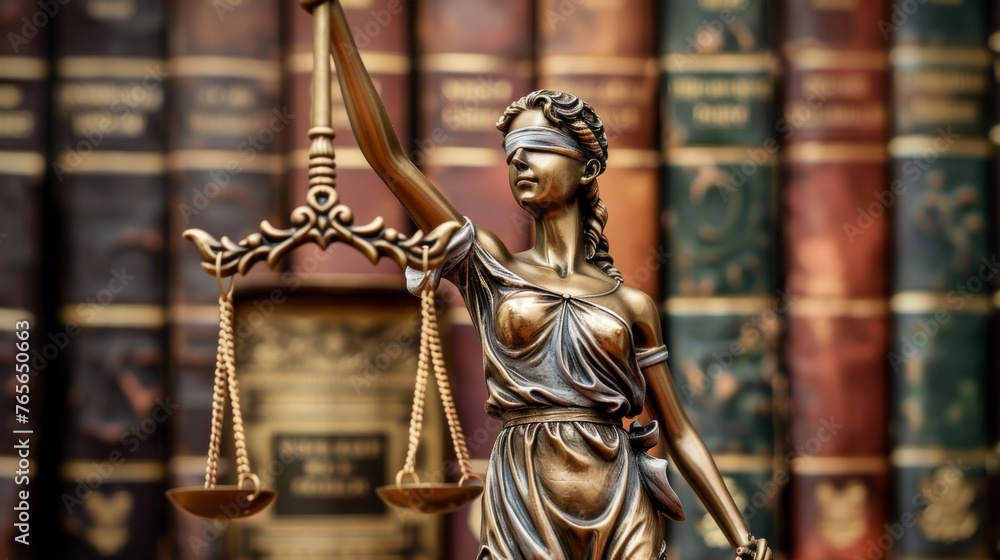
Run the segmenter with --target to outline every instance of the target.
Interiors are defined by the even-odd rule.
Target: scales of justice
[[[214,519],[222,507],[248,517],[264,510],[277,498],[251,470],[240,408],[233,331],[233,278],[265,260],[272,269],[292,250],[309,242],[325,249],[339,241],[360,250],[373,264],[385,256],[407,271],[408,289],[420,293],[422,314],[420,348],[405,463],[393,482],[376,490],[389,506],[428,514],[452,511],[484,495],[481,559],[536,557],[581,558],[666,558],[659,515],[682,521],[685,515],[666,478],[666,461],[647,454],[659,438],[657,421],[624,429],[621,422],[650,404],[664,426],[669,454],[727,537],[738,559],[772,560],[767,541],[751,536],[710,455],[687,421],[670,378],[655,305],[641,292],[623,286],[602,232],[608,214],[597,192],[596,178],[606,167],[608,148],[601,121],[591,107],[572,95],[542,90],[513,103],[500,119],[514,198],[536,220],[536,249],[512,256],[498,239],[467,221],[405,157],[355,45],[338,0],[298,0],[315,22],[307,205],[293,209],[288,229],[261,222],[260,230],[238,241],[194,229],[183,232],[198,248],[204,270],[217,278],[220,291],[220,330],[214,382],[212,421],[204,487],[172,489],[166,494],[181,510]],[[487,411],[504,421],[485,482],[473,471],[445,369],[434,308],[434,290],[441,275],[458,284],[484,342],[488,393]],[[354,225],[353,211],[338,198],[331,118],[331,55],[336,61],[341,90],[362,152],[420,229],[410,237],[386,226],[380,216],[367,225]],[[422,482],[415,470],[428,378],[433,370],[462,478],[456,483]],[[227,391],[232,413],[238,483],[231,486],[216,486]]]

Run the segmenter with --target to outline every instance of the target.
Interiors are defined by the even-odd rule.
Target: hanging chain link
[[[239,387],[236,377],[234,324],[233,285],[231,280],[228,290],[223,288],[221,274],[217,273],[220,291],[219,303],[220,313],[220,323],[213,393],[212,421],[205,481],[205,488],[215,488],[217,480],[222,434],[227,384],[233,415],[233,428],[236,452],[238,487],[242,488],[245,482],[249,480],[252,484],[255,496],[260,488],[260,480],[251,470],[246,445],[246,440],[239,399]],[[221,270],[221,252],[217,264],[217,271]]]
[[[470,478],[482,479],[472,469],[471,461],[461,426],[458,417],[447,373],[440,340],[435,305],[433,290],[428,284],[421,293],[421,325],[420,346],[413,403],[410,421],[408,448],[404,467],[397,477],[397,484],[401,483],[403,477],[408,476],[419,482],[415,469],[416,456],[422,430],[426,390],[430,369],[433,368],[435,377],[448,425],[456,457],[462,473],[461,484]]]

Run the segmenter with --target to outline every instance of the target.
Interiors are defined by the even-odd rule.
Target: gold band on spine
[[[436,147],[426,153],[426,161],[428,165],[452,166],[457,167],[486,167],[503,164],[505,160],[503,151],[498,148],[449,147]]]
[[[764,160],[764,164],[773,165],[778,162],[778,151],[769,151],[763,147],[755,148],[731,147],[671,147],[664,150],[664,158],[667,164],[700,166],[720,164],[738,164],[748,162],[756,164],[760,160]]]
[[[217,56],[182,56],[169,59],[168,63],[170,74],[180,77],[194,76],[243,78],[265,80],[278,80],[281,76],[281,64],[276,61]]]
[[[421,71],[429,72],[482,73],[498,73],[513,72],[529,76],[535,68],[531,61],[513,60],[507,58],[482,54],[448,53],[422,55],[418,60],[418,65]]]
[[[893,311],[899,313],[922,313],[939,311],[956,312],[990,313],[992,309],[990,298],[985,295],[976,295],[968,298],[957,292],[951,292],[947,294],[932,292],[919,292],[913,291],[896,293],[890,300],[890,306]]]
[[[21,309],[0,308],[0,332],[5,332],[9,331],[22,330],[16,328],[16,323],[22,321],[34,322],[34,315],[29,311]],[[29,325],[32,327],[35,325]]]
[[[4,151],[0,153],[0,175],[10,175],[35,176],[44,172],[45,168],[45,159],[44,154],[35,152],[24,152]]]
[[[172,171],[195,170],[212,170],[225,169],[231,165],[237,165],[240,172],[252,172],[277,174],[282,172],[284,168],[284,158],[279,155],[271,155],[255,154],[252,160],[235,151],[217,150],[177,150],[169,153],[167,157],[167,167]]]
[[[923,65],[934,64],[958,66],[976,66],[987,67],[993,63],[993,55],[989,50],[981,49],[905,46],[900,46],[892,49],[889,54],[890,62],[894,65]]]
[[[673,297],[668,299],[663,303],[663,308],[666,313],[672,315],[751,315],[763,312],[767,310],[775,310],[779,303],[773,297]],[[780,304],[782,310],[784,304]]]
[[[557,76],[570,74],[648,76],[656,75],[656,59],[645,57],[564,56],[556,55],[542,57],[538,63],[539,74],[543,76]]]
[[[893,465],[899,467],[913,466],[918,467],[932,467],[954,462],[966,463],[972,466],[984,466],[990,453],[987,449],[961,450],[939,447],[915,447],[905,446],[894,449],[890,455],[890,460]]]
[[[868,163],[883,163],[888,161],[888,154],[884,144],[869,144],[865,143],[841,144],[818,142],[804,142],[791,145],[787,148],[787,158],[790,163],[847,163],[851,162]]]
[[[108,460],[71,460],[63,463],[60,467],[60,477],[66,481],[74,481],[78,479],[86,479],[94,474],[103,481],[110,482],[160,482],[167,472],[162,462],[128,460],[116,465]],[[111,471],[110,475],[105,472],[108,467]]]
[[[151,75],[158,77],[162,74],[164,60],[158,59],[117,57],[65,57],[58,60],[56,64],[56,72],[60,77],[69,78],[133,78]]]
[[[790,306],[790,315],[804,317],[882,317],[887,315],[889,308],[886,300],[873,298],[869,299],[823,298],[801,298],[793,301]]]
[[[711,55],[705,54],[689,55],[685,53],[674,53],[663,55],[660,59],[660,66],[662,70],[669,72],[685,71],[724,72],[777,72],[781,67],[778,57],[772,53],[740,55],[736,54],[722,55]]]
[[[795,474],[802,475],[838,475],[847,476],[857,474],[875,474],[886,473],[889,469],[889,463],[885,456],[830,457],[808,456],[793,458],[792,469]]]
[[[411,68],[410,57],[404,54],[389,52],[362,51],[361,56],[366,69],[372,74],[407,74]],[[292,53],[286,57],[286,70],[292,73],[309,74],[313,69],[313,56],[312,51]]]
[[[632,149],[616,149],[611,151],[609,159],[613,168],[620,169],[655,169],[659,167],[660,161],[659,155],[656,150]]]
[[[832,69],[867,70],[881,70],[888,67],[888,55],[883,51],[859,51],[811,48],[794,49],[787,54],[789,63],[797,69],[813,69],[817,70]]]
[[[218,305],[174,305],[169,308],[168,314],[170,323],[200,324],[209,325],[217,325],[219,321],[219,309]]]
[[[994,147],[990,142],[984,139],[947,139],[937,136],[908,135],[897,137],[890,141],[888,146],[889,152],[893,157],[914,157],[931,156],[938,157],[951,155],[970,156],[989,158],[994,155]]]
[[[46,78],[49,72],[49,66],[46,59],[37,57],[15,56],[0,56],[0,78],[20,80],[40,80]]]
[[[757,472],[773,470],[775,465],[775,457],[765,454],[746,455],[740,454],[729,454],[721,453],[719,454],[713,454],[713,459],[720,470],[724,473]]]
[[[59,320],[65,324],[73,323],[80,326],[97,327],[115,327],[158,328],[166,325],[166,311],[163,306],[134,304],[114,304],[102,305],[98,303],[81,303],[62,307],[59,312]]]
[[[156,175],[164,173],[166,169],[166,158],[162,153],[154,152],[93,151],[85,154],[63,153],[58,156],[56,170],[61,173],[145,175]]]

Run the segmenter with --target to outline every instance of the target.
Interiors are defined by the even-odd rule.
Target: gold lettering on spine
[[[0,83],[0,108],[7,109],[20,107],[23,102],[24,96],[24,89],[16,84],[10,83]]]
[[[810,0],[811,7],[818,10],[853,10],[858,7],[860,0]]]
[[[35,117],[28,111],[0,111],[0,138],[11,138],[22,139],[29,138],[35,130]]]
[[[698,5],[702,10],[711,11],[719,11],[725,9],[731,10],[742,9],[744,6],[746,0],[698,0]]]
[[[207,84],[199,87],[195,93],[195,102],[197,109],[188,113],[185,120],[190,131],[196,134],[212,137],[227,136],[239,136],[256,133],[267,126],[272,113],[266,111],[254,110],[262,104],[254,87],[244,84],[229,85]]]
[[[910,71],[904,70],[896,72],[896,79],[902,91],[910,90],[931,93],[972,94],[982,94],[988,91],[990,86],[987,72],[978,69],[974,70],[952,69],[922,69]]]
[[[915,123],[938,123],[942,122],[961,123],[975,123],[980,122],[981,118],[980,104],[974,100],[962,100],[951,98],[923,97],[916,97],[909,102],[909,116]]]
[[[772,81],[768,78],[716,78],[706,79],[694,77],[681,77],[671,81],[669,87],[670,96],[679,100],[696,100],[708,98],[765,99],[770,99],[772,92]]]
[[[814,72],[807,75],[803,78],[800,91],[802,95],[807,96],[820,92],[825,96],[857,98],[867,98],[871,93],[871,84],[867,75],[861,74],[827,73]]]
[[[492,131],[503,107],[513,95],[514,87],[511,81],[506,79],[496,79],[491,76],[479,76],[477,77],[447,77],[442,80],[441,91],[445,104],[441,114],[441,119],[446,129],[454,131]]]
[[[748,124],[750,116],[750,109],[746,105],[740,104],[729,104],[717,105],[705,103],[696,103],[693,108],[693,122],[698,125],[710,127],[744,126]]]

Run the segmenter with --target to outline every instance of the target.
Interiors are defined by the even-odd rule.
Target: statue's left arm
[[[719,471],[709,451],[690,423],[683,408],[666,361],[648,366],[643,370],[647,381],[647,401],[656,417],[662,422],[665,447],[676,467],[694,491],[734,548],[748,547],[749,529],[727,488]],[[658,310],[654,302],[645,294],[636,290],[631,290],[630,303],[634,313],[633,329],[638,348],[658,347],[663,344]],[[756,539],[757,560],[771,560],[772,554],[765,539]]]

